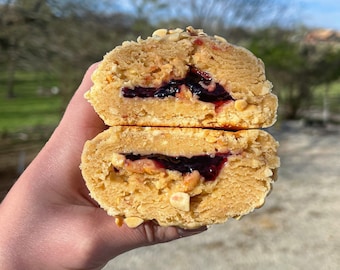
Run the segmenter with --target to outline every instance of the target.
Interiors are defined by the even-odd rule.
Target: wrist
[[[23,263],[27,261],[22,257],[27,255],[25,253],[23,250],[25,246],[25,241],[21,236],[21,229],[17,227],[18,223],[15,217],[17,216],[15,212],[12,212],[10,205],[10,194],[5,199],[0,206],[0,261],[1,269],[30,269]]]
[[[42,256],[46,247],[43,240],[45,233],[39,233],[43,227],[44,219],[39,211],[39,206],[33,193],[35,181],[25,172],[16,182],[9,192],[0,206],[0,261],[1,269],[52,269],[45,266],[44,260],[49,258],[45,256]]]

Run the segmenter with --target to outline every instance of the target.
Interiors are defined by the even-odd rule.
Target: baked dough
[[[177,226],[185,228],[194,228],[210,224],[221,223],[232,217],[240,217],[263,205],[266,197],[276,176],[276,170],[279,165],[279,159],[277,153],[278,144],[270,134],[261,130],[245,130],[234,132],[218,130],[194,128],[140,127],[134,126],[115,126],[109,128],[90,141],[85,144],[81,164],[82,173],[91,195],[108,214],[116,217],[118,225],[124,220],[132,228],[147,220],[153,220],[163,226]],[[181,157],[192,158],[196,156],[203,156],[214,157],[220,154],[226,154],[227,158],[222,163],[219,172],[214,179],[205,179],[196,169],[188,172],[182,172],[161,166],[150,158],[142,158],[155,154],[170,157]],[[129,155],[140,155],[140,159],[135,160],[129,159]],[[207,162],[202,167],[208,166]]]
[[[209,36],[202,31],[189,27],[185,30],[179,29],[171,30],[161,29],[156,31],[152,37],[124,43],[105,55],[92,77],[94,86],[84,95],[109,128],[85,144],[82,155],[81,170],[91,196],[110,215],[114,216],[118,225],[125,223],[130,227],[136,227],[145,221],[153,220],[162,226],[177,226],[190,229],[206,225],[225,222],[230,217],[238,218],[262,206],[276,178],[279,161],[277,154],[278,144],[270,134],[260,128],[271,126],[276,121],[277,97],[271,93],[272,85],[266,78],[263,62],[246,49],[232,45],[222,38]]]
[[[246,49],[232,45],[222,38],[209,36],[202,31],[189,27],[185,30],[180,29],[170,30],[160,29],[155,32],[152,37],[124,43],[105,55],[92,77],[94,86],[86,93],[86,97],[93,106],[95,110],[108,126],[125,125],[183,127],[197,127],[220,128],[232,130],[268,127],[276,121],[277,97],[271,93],[272,85],[266,78],[263,62]],[[189,86],[184,83],[178,83],[186,79],[193,70],[207,79],[195,83],[211,92],[216,85],[230,95],[231,99],[214,102],[200,99],[197,93],[191,91]],[[139,89],[159,89],[176,81],[177,92],[163,97],[126,97],[124,89],[133,94]]]

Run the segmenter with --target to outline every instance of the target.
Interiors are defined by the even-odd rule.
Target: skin
[[[79,168],[81,152],[85,141],[91,139],[106,128],[102,121],[94,111],[90,104],[84,99],[83,95],[92,85],[90,77],[98,64],[94,64],[88,70],[68,106],[60,123],[49,140],[37,156],[17,181],[0,205],[0,264],[2,269],[100,269],[110,260],[120,254],[135,248],[169,241],[199,233],[207,229],[205,227],[194,230],[185,230],[174,227],[161,227],[151,222],[147,222],[134,229],[125,226],[119,227],[115,224],[115,219],[107,215],[89,196]]]

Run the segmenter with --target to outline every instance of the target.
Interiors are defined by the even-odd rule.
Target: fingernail
[[[195,229],[189,229],[177,228],[177,231],[180,237],[180,238],[185,237],[186,237],[198,234],[203,232],[207,230],[207,227],[206,226],[202,226],[204,227],[200,227]]]

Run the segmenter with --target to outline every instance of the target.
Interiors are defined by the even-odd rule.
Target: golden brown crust
[[[137,226],[144,220],[155,220],[161,225],[166,226],[175,225],[185,228],[193,228],[209,224],[220,223],[231,217],[237,217],[247,214],[263,204],[274,180],[275,171],[279,164],[279,160],[277,156],[277,143],[266,131],[256,130],[248,130],[233,132],[195,128],[172,128],[128,127],[115,126],[110,128],[86,143],[82,157],[82,173],[92,196],[110,215],[117,216],[120,224],[123,217],[131,227]],[[207,181],[196,171],[190,174],[183,174],[177,171],[160,168],[148,161],[131,162],[122,154],[133,153],[138,154],[161,154],[171,156],[177,156],[214,155],[219,152],[227,152],[231,154],[215,181]]]
[[[144,40],[140,39],[136,42],[125,42],[107,54],[92,77],[94,84],[91,90],[87,92],[86,97],[103,120],[108,126],[121,125],[199,127],[218,127],[226,129],[242,129],[266,127],[270,126],[276,121],[277,99],[271,92],[272,84],[266,79],[263,62],[246,49],[232,45],[223,39],[209,36],[202,31],[189,27],[184,31],[180,29],[174,30],[159,30],[151,37]],[[148,87],[158,87],[172,79],[182,79],[186,76],[190,65],[210,74],[214,81],[222,85],[235,100],[217,108],[213,103],[201,101],[191,95],[184,95],[162,99],[154,98],[124,98],[120,90],[124,87],[133,88],[137,86]]]
[[[208,36],[202,31],[189,27],[185,30],[179,29],[171,30],[161,29],[145,40],[139,39],[135,42],[125,42],[107,54],[99,65],[92,77],[94,85],[85,95],[99,115],[110,128],[85,144],[82,156],[82,173],[91,196],[111,215],[116,217],[116,224],[121,227],[123,223],[130,227],[136,227],[146,220],[155,220],[162,226],[179,226],[185,228],[191,228],[223,222],[231,217],[239,217],[252,211],[263,204],[274,180],[279,163],[277,152],[278,143],[267,132],[254,129],[273,125],[276,119],[277,97],[271,93],[272,85],[266,78],[263,62],[246,49],[232,45],[222,38]],[[233,99],[218,106],[214,103],[201,101],[183,85],[177,95],[163,98],[128,98],[123,96],[121,88],[150,87],[159,87],[172,80],[182,80],[193,68],[203,72],[212,78],[213,85],[218,83],[226,89]],[[160,167],[157,163],[147,158],[132,160],[125,156],[130,153],[142,155],[158,154],[175,157],[180,156],[188,157],[205,155],[212,156],[222,153],[228,153],[228,157],[216,179],[208,182],[198,170],[185,173]],[[223,131],[227,129],[240,130],[236,132]]]

